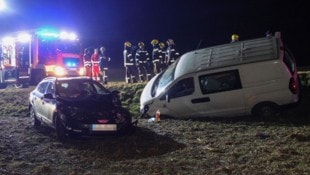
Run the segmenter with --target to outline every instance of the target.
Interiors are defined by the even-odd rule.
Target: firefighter
[[[235,34],[232,34],[231,39],[231,43],[233,43],[239,41],[239,35]]]
[[[98,48],[96,48],[95,47],[94,52],[91,57],[92,68],[92,72],[93,78],[95,81],[99,81],[99,55]]]
[[[99,61],[100,77],[100,81],[104,83],[105,84],[109,83],[108,82],[108,78],[107,74],[108,70],[108,62],[110,62],[111,58],[106,56],[106,51],[105,53],[106,49],[104,47],[100,47]]]
[[[132,53],[132,44],[128,41],[124,43],[124,49],[123,53],[124,59],[124,66],[126,70],[126,75],[125,79],[126,83],[136,83],[135,70],[135,62]]]
[[[140,82],[148,81],[151,77],[150,70],[151,61],[149,55],[149,54],[145,48],[145,44],[143,42],[139,42],[138,45],[139,48],[137,50],[135,56],[136,63],[138,67],[138,71],[139,77]]]
[[[167,66],[168,66],[175,62],[176,60],[179,56],[179,52],[176,50],[174,41],[172,39],[168,39],[167,42],[167,47],[168,45],[166,52],[166,60]]]
[[[159,71],[162,71],[167,68],[166,67],[167,64],[165,58],[166,53],[165,48],[165,44],[162,42],[159,43],[159,48],[160,52],[159,50],[160,56],[160,66],[161,70]]]
[[[87,48],[84,49],[83,60],[85,71],[85,75],[89,77],[92,77],[92,70],[91,57],[90,50]]]
[[[151,43],[153,47],[152,54],[153,70],[154,74],[157,74],[162,70],[161,65],[161,56],[162,58],[161,49],[159,47],[159,41],[157,39],[153,39],[151,42]]]

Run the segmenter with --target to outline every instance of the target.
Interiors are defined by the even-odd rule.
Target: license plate
[[[117,129],[117,125],[115,124],[92,124],[91,129],[93,131],[116,131]]]

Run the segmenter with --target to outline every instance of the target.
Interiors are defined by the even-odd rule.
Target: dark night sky
[[[309,37],[306,32],[310,32],[310,17],[309,13],[310,9],[306,0],[296,0],[288,2],[273,0],[232,1],[230,0],[184,0],[182,1],[156,0],[52,0],[48,1],[38,0],[6,0],[10,9],[4,12],[0,12],[0,34],[11,31],[40,27],[47,25],[72,29],[78,33],[84,46],[96,46],[104,45],[112,59],[114,66],[121,66],[123,60],[122,55],[124,41],[131,41],[134,45],[141,41],[145,42],[147,48],[151,51],[150,41],[155,38],[164,41],[170,38],[174,39],[179,50],[182,53],[192,50],[196,48],[200,40],[202,40],[202,46],[210,46],[230,42],[230,37],[232,33],[238,33],[241,40],[264,36],[267,30],[276,31],[281,31],[286,43],[294,53],[298,65],[310,65],[310,58],[307,54]]]

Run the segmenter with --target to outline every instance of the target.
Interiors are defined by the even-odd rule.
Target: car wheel
[[[56,116],[56,120],[55,125],[56,133],[58,140],[62,141],[62,142],[66,140],[67,139],[67,135],[66,135],[67,133],[65,127],[62,122],[59,116]]]
[[[32,106],[30,109],[30,113],[31,123],[34,127],[36,127],[40,126],[41,122],[37,119],[35,110]]]
[[[273,103],[262,103],[257,105],[256,105],[253,110],[253,114],[257,117],[264,119],[269,119],[276,116],[279,112],[279,106]]]
[[[132,118],[130,112],[126,109],[123,108],[120,110],[124,117],[123,120],[123,126],[119,132],[119,134],[125,136],[132,135],[134,132],[135,128],[132,124],[131,121],[132,123]]]

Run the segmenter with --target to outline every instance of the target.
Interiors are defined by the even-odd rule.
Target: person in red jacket
[[[99,69],[99,53],[97,48],[93,50],[95,51],[94,52],[91,57],[92,68],[93,78],[95,81],[99,81],[100,80]]]

